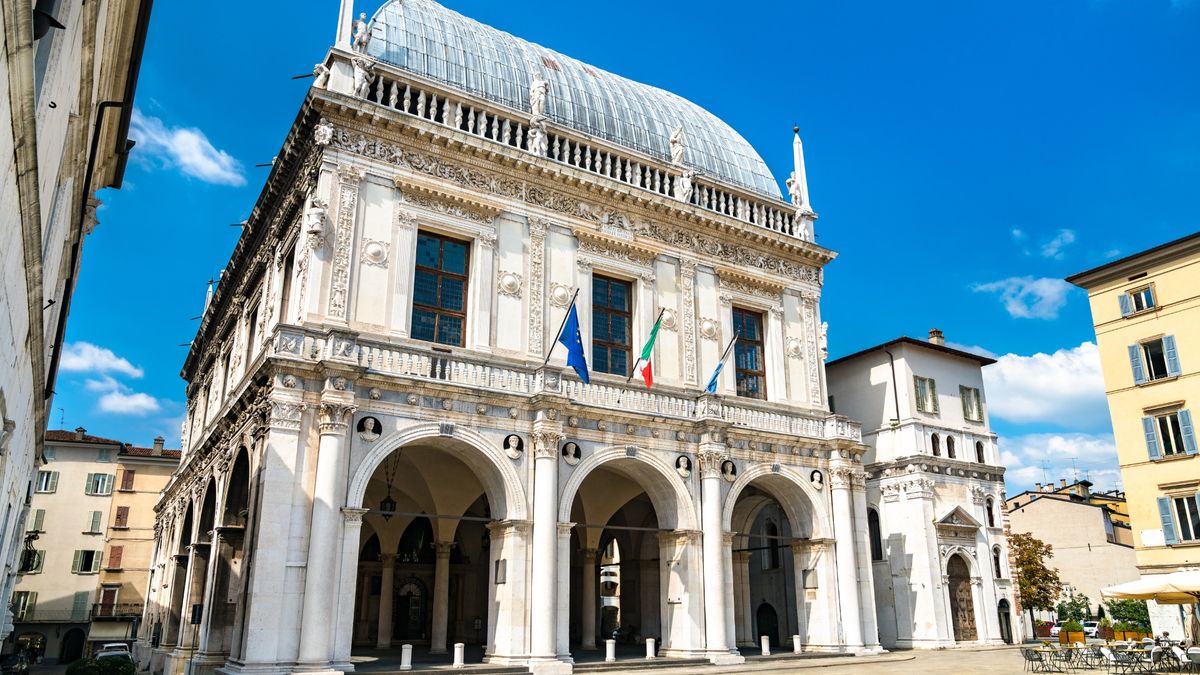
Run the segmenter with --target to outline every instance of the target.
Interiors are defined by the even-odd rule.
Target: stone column
[[[738,623],[736,613],[738,602],[736,598],[740,591],[740,584],[736,581],[735,568],[733,562],[733,547],[734,535],[728,532],[723,535],[722,548],[722,559],[721,564],[725,580],[725,615],[726,643],[734,652],[737,648],[737,641],[736,628]]]
[[[722,523],[721,474],[720,467],[725,458],[723,444],[711,442],[702,444],[697,456],[701,472],[704,599],[705,648],[710,658],[728,656],[730,651],[727,641],[725,602],[725,576],[722,568],[724,531]]]
[[[319,405],[320,433],[304,589],[297,669],[324,669],[331,657],[331,608],[336,605],[338,555],[341,548],[330,543],[340,541],[339,532],[342,518],[338,510],[340,490],[345,482],[344,471],[345,467],[344,446],[349,420],[355,408],[344,399],[352,399],[352,394],[340,390],[327,393],[326,400]]]
[[[805,581],[806,571],[810,563],[808,550],[812,545],[809,541],[801,540],[794,540],[791,545],[793,560],[794,583],[796,590],[796,608],[797,620],[796,635],[800,636],[802,645],[809,643],[811,639],[808,633],[807,608],[807,592],[805,588]]]
[[[860,581],[858,586],[862,616],[863,643],[868,647],[879,648],[877,617],[874,592],[874,577],[871,567],[871,556],[869,548],[869,534],[867,529],[866,473],[858,470],[852,477],[855,542],[857,547],[856,556]]]
[[[732,563],[734,571],[735,597],[735,609],[736,641],[739,646],[752,646],[752,630],[749,589],[749,562],[752,555],[747,551],[737,551],[732,553]],[[802,589],[798,588],[798,592],[802,593]]]
[[[393,607],[395,563],[398,554],[381,554],[379,558],[382,565],[381,587],[377,631],[377,649],[391,648],[393,623]]]
[[[449,563],[450,553],[453,547],[453,542],[437,542],[435,546],[436,550],[436,556],[432,615],[432,632],[430,648],[430,654],[447,654],[448,611]]]
[[[598,592],[596,563],[598,550],[594,549],[585,549],[583,552],[582,587],[582,648],[590,650],[596,649],[596,618],[597,614],[596,605]]]
[[[570,653],[570,627],[571,623],[570,608],[571,591],[570,587],[571,575],[571,536],[575,523],[571,522],[559,522],[557,526],[558,540],[558,556],[556,626],[556,649],[558,660],[566,662],[573,662]]]
[[[540,430],[532,434],[534,457],[534,516],[532,539],[532,572],[530,596],[531,606],[531,662],[558,662],[556,658],[556,637],[558,581],[557,549],[558,485],[558,448],[564,436],[556,431]]]
[[[334,644],[333,659],[337,670],[352,668],[351,656],[355,625],[354,609],[357,598],[357,564],[363,517],[369,509],[343,507],[341,511],[343,523],[343,534],[339,565],[337,600],[336,628],[334,634]]]
[[[852,518],[853,511],[851,489],[853,469],[841,467],[830,470],[835,538],[837,543],[835,548],[838,592],[841,620],[843,647],[855,649],[863,646],[860,602],[858,587],[854,526]]]

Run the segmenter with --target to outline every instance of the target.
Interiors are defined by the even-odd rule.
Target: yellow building
[[[1138,568],[1143,576],[1165,573],[1200,564],[1200,462],[1193,419],[1200,417],[1200,232],[1070,277],[1066,280],[1088,291],[1135,547]],[[1184,634],[1182,616],[1179,607],[1153,607],[1150,611],[1155,630]]]

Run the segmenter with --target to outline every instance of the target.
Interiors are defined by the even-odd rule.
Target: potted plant
[[[1072,619],[1065,622],[1060,629],[1059,637],[1060,644],[1067,645],[1075,644],[1077,642],[1084,643],[1086,640],[1082,624],[1076,620]]]
[[[1113,625],[1114,639],[1120,641],[1124,641],[1130,639],[1128,636],[1130,629],[1129,623],[1122,621],[1118,621]]]
[[[1108,618],[1104,617],[1099,620],[1098,637],[1105,640],[1112,640],[1114,636],[1114,629],[1112,623]]]
[[[1045,621],[1039,620],[1035,622],[1035,637],[1042,638],[1049,638],[1051,635],[1051,631],[1052,623]]]

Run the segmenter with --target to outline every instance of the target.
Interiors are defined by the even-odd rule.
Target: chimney
[[[929,332],[928,342],[938,345],[944,345],[945,341],[943,331],[934,327]]]
[[[1067,487],[1067,482],[1065,478],[1061,479],[1060,480],[1060,485],[1063,490]]]
[[[163,452],[165,439],[160,435],[155,438],[153,444],[153,449],[152,454],[155,456],[161,456]]]
[[[1037,492],[1041,492],[1043,491],[1043,487],[1042,483],[1038,482],[1039,483],[1035,483],[1036,488],[1035,491]]]
[[[81,426],[75,429],[75,441],[82,441],[87,430]]]

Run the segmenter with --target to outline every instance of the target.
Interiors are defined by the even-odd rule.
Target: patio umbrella
[[[1130,599],[1153,600],[1161,604],[1194,604],[1200,601],[1200,571],[1190,570],[1142,578],[1138,580],[1101,589],[1101,595],[1106,598],[1115,599]]]

